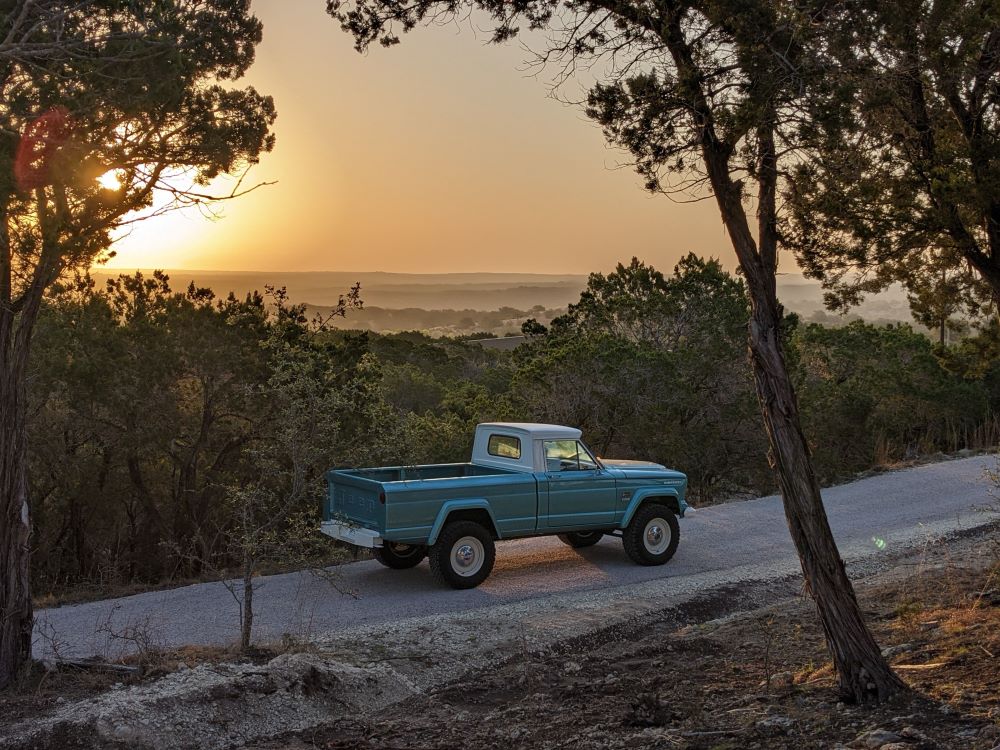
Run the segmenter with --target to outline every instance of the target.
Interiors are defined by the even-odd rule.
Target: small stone
[[[921,742],[925,742],[930,741],[928,737],[914,727],[910,726],[905,726],[899,732],[900,736],[906,739]]]
[[[859,735],[852,744],[864,748],[876,749],[892,743],[898,743],[902,741],[902,737],[898,733],[883,729],[874,729]]]
[[[786,671],[779,672],[771,676],[771,686],[774,687],[791,687],[794,681],[793,673]]]
[[[785,734],[789,732],[796,722],[788,717],[777,715],[773,716],[769,716],[756,722],[756,727],[759,729],[769,730],[773,732]]]
[[[563,668],[564,672],[569,673],[575,673],[581,671],[582,668],[580,664],[574,661],[568,661],[564,663]]]

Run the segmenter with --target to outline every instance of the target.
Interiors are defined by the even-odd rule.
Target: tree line
[[[599,455],[654,460],[687,472],[695,505],[776,491],[744,343],[749,307],[745,284],[714,261],[688,255],[668,276],[635,259],[607,275],[593,274],[578,303],[548,327],[529,321],[527,342],[514,351],[487,350],[475,343],[412,332],[391,335],[333,328],[273,289],[239,299],[196,287],[175,291],[164,274],[120,276],[101,290],[85,278],[58,288],[41,312],[30,379],[29,488],[34,499],[33,576],[37,593],[60,596],[81,588],[161,583],[208,575],[258,574],[260,564],[328,559],[333,546],[316,534],[325,470],[337,466],[467,461],[475,423],[492,420],[548,421],[580,426]],[[874,326],[856,322],[836,329],[791,320],[786,324],[786,346],[818,472],[829,483],[875,466],[935,452],[984,447],[996,443],[996,410],[1000,404],[999,340],[995,326],[944,350],[906,325]],[[349,325],[359,291],[342,299],[337,325]],[[271,535],[274,548],[247,561],[246,546]]]

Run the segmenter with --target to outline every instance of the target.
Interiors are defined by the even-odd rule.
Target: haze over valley
[[[467,335],[473,333],[488,333],[498,336],[519,332],[521,323],[529,317],[545,323],[565,311],[569,304],[577,302],[587,282],[586,274],[483,273],[417,274],[412,273],[328,271],[307,272],[229,271],[176,269],[167,271],[172,289],[182,290],[191,283],[212,289],[222,298],[232,291],[240,298],[253,289],[262,291],[266,285],[286,288],[292,301],[320,311],[330,308],[354,283],[360,283],[364,309],[351,312],[346,319],[334,321],[338,327],[368,329],[381,332],[419,330],[434,335]],[[798,313],[806,320],[835,325],[860,317],[870,322],[912,322],[905,294],[896,288],[872,297],[846,317],[827,312],[823,307],[820,283],[795,273],[778,277],[779,296],[787,310]],[[96,269],[91,272],[99,286],[127,271],[120,269]]]

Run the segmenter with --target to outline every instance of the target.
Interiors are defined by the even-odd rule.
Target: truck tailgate
[[[323,520],[346,520],[364,527],[383,531],[385,523],[385,496],[381,484],[372,480],[352,477],[336,471],[331,471],[327,473],[328,487],[328,495],[324,507]]]

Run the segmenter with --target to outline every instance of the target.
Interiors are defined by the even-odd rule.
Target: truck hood
[[[653,462],[634,460],[612,459],[605,459],[600,459],[602,464],[608,467],[621,468],[637,468],[658,469],[662,470],[667,468],[665,466]]]
[[[628,479],[673,480],[679,483],[686,483],[686,477],[683,473],[675,471],[657,463],[645,461],[609,459],[601,459],[602,463],[606,468],[619,471]]]

